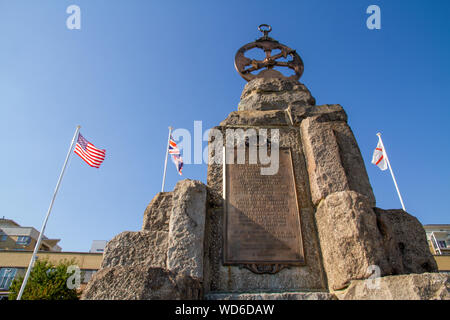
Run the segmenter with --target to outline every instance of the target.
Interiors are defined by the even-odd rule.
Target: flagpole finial
[[[81,127],[81,125],[77,125],[77,128],[80,129]]]
[[[379,131],[376,135],[380,137],[381,135],[381,133]]]

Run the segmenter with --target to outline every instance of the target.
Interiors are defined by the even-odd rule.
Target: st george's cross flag
[[[92,167],[99,168],[105,158],[106,150],[104,149],[100,149],[96,147],[91,143],[84,138],[80,133],[77,140],[76,146],[74,152],[82,158],[86,163]]]
[[[388,167],[386,159],[386,157],[380,137],[378,143],[378,144],[373,154],[372,163],[376,165],[383,171],[385,171]]]
[[[169,154],[173,155],[172,156],[172,160],[174,163],[177,169],[177,172],[180,174],[178,175],[182,175],[183,161],[182,157],[180,155],[180,151],[177,145],[172,136],[173,135],[170,135],[169,144]]]

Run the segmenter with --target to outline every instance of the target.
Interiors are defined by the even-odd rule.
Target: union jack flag
[[[177,145],[172,136],[173,135],[170,135],[169,146],[169,154],[175,155],[179,155],[180,153],[180,151]]]
[[[172,160],[174,163],[176,167],[179,174],[180,175],[182,175],[183,161],[182,157],[179,155],[173,154],[172,156]]]
[[[173,135],[170,135],[169,144],[169,154],[173,155],[172,156],[172,160],[174,163],[176,167],[179,174],[180,175],[182,175],[183,161],[182,157],[180,155],[180,151],[177,145],[172,136]]]

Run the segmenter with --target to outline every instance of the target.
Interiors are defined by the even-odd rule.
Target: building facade
[[[450,273],[450,224],[429,224],[424,226],[426,233],[428,242],[431,250],[438,265],[438,268],[440,272]]]
[[[24,276],[26,272],[29,263],[32,256],[32,251],[2,250],[4,251],[0,251],[0,299],[7,299],[12,281],[17,277]],[[82,275],[80,290],[82,291],[90,279],[97,271],[100,267],[102,261],[103,255],[102,253],[65,252],[51,252],[39,251],[37,255],[38,259],[46,259],[55,264],[65,260],[74,260],[74,265],[80,269]]]
[[[39,235],[39,231],[32,227],[25,227],[21,226],[14,221],[9,219],[1,218],[0,221],[0,250],[21,250],[25,251],[29,250],[33,250],[37,242]],[[40,250],[44,251],[48,251],[55,252],[61,251],[61,247],[56,244],[61,240],[59,239],[49,239],[44,235],[41,243]]]
[[[107,244],[107,241],[105,240],[93,240],[90,251],[88,252],[93,253],[103,253],[105,248]]]
[[[7,299],[9,294],[9,289],[13,280],[17,277],[24,276],[28,266],[39,235],[38,231],[32,227],[23,227],[12,220],[4,218],[0,220],[0,299]],[[104,249],[108,241],[94,240],[90,252],[63,252],[57,244],[60,240],[58,239],[50,239],[44,236],[41,243],[40,249],[37,254],[37,259],[47,259],[52,263],[57,264],[65,260],[69,261],[73,260],[75,265],[80,269],[82,277],[80,290],[82,291],[89,280],[100,267],[102,261]]]

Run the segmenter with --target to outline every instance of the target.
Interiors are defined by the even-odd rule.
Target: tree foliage
[[[73,273],[67,273],[68,266],[76,264],[74,260],[64,260],[55,265],[48,260],[44,259],[42,260],[36,260],[33,268],[31,272],[25,289],[22,296],[22,300],[75,300],[79,298],[79,294],[76,289],[70,289],[67,285],[67,279],[73,275]],[[20,290],[24,277],[20,277],[13,280],[10,289],[9,300],[15,300]]]

